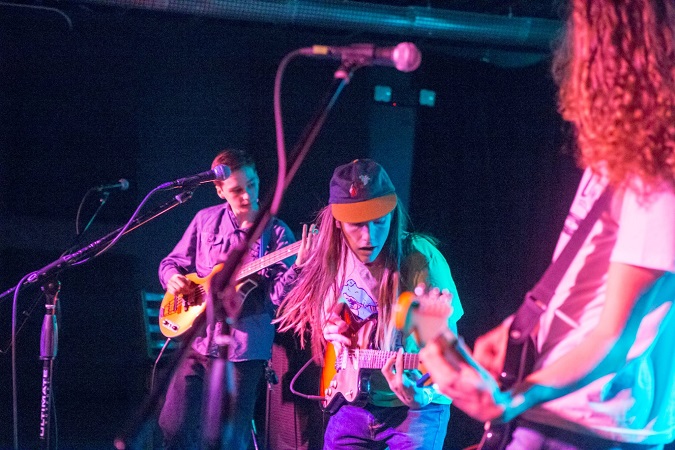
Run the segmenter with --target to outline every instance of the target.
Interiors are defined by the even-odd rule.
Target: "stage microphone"
[[[123,191],[127,190],[129,187],[129,181],[123,178],[121,178],[116,184],[102,185],[95,187],[94,189],[99,192],[112,190],[119,189]]]
[[[421,65],[421,54],[417,47],[412,43],[408,42],[403,42],[393,47],[377,47],[373,44],[355,44],[345,47],[335,47],[331,46],[317,45],[299,50],[300,54],[307,56],[324,56],[346,62],[350,62],[364,66],[377,65],[394,67],[400,71],[405,72],[410,72],[415,70]]]
[[[221,181],[226,179],[230,176],[231,172],[230,168],[225,165],[219,165],[210,170],[191,176],[178,179],[174,181],[163,183],[156,189],[169,189],[179,187],[186,187],[194,186],[212,181],[220,180]]]

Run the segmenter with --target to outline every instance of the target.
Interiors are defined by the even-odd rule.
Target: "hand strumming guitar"
[[[348,347],[352,345],[352,339],[343,334],[349,329],[347,322],[342,318],[341,314],[345,304],[338,302],[333,307],[327,314],[324,321],[323,332],[323,336],[326,341],[334,346],[335,354],[339,356],[344,346]]]
[[[170,277],[167,283],[166,290],[170,294],[175,296],[187,294],[191,292],[195,289],[196,284],[181,274],[175,274]]]
[[[447,341],[439,338],[431,340],[420,352],[421,359],[429,371],[432,379],[440,391],[452,399],[454,405],[470,416],[480,421],[497,420],[502,419],[510,397],[506,394],[500,392],[495,383],[488,380],[474,369],[459,358],[456,353],[452,351]]]

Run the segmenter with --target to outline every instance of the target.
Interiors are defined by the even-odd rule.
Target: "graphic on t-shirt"
[[[366,319],[377,312],[377,305],[373,298],[363,288],[359,287],[353,279],[348,279],[342,289],[341,296],[348,305],[353,314],[357,316],[361,319]]]

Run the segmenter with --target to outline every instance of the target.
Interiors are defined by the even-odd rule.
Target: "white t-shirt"
[[[548,365],[580,344],[597,325],[605,301],[607,274],[610,261],[667,271],[650,290],[642,295],[631,316],[628,326],[637,328],[636,338],[629,351],[626,366],[617,373],[605,376],[577,391],[528,411],[523,416],[529,420],[584,433],[591,433],[610,440],[649,444],[667,443],[675,438],[675,327],[672,304],[675,296],[675,194],[672,188],[666,188],[644,199],[631,189],[617,191],[613,196],[609,210],[602,213],[558,286],[547,310],[541,317],[537,338],[539,355],[535,370]],[[587,169],[581,181],[554,254],[555,260],[602,191],[607,182]],[[559,317],[561,312],[580,325],[575,329]]]
[[[378,313],[379,281],[373,276],[368,268],[345,246],[345,261],[338,274],[341,286],[338,301],[346,304],[356,320],[367,321],[358,327],[356,338],[358,348],[369,348],[376,332],[376,322],[367,320]],[[448,319],[448,328],[455,329],[457,320],[463,315],[463,309],[448,264],[438,249],[423,237],[411,237],[413,250],[402,263],[400,289],[411,290],[421,281],[430,287],[435,287],[450,292],[452,313]],[[389,388],[385,379],[377,370],[371,376],[371,395],[370,402],[378,406],[390,407],[404,405]],[[393,350],[402,347],[406,353],[419,353],[419,346],[412,335],[404,339],[400,332],[393,332],[389,339],[385,338],[384,349]],[[433,403],[449,404],[450,400],[434,388]],[[325,306],[324,314],[328,312],[333,305],[328,301]],[[328,295],[329,299],[334,295]],[[373,347],[379,348],[378,344]]]

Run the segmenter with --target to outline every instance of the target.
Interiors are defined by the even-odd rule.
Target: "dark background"
[[[53,262],[74,241],[77,207],[88,188],[126,178],[131,182],[130,190],[113,192],[86,236],[92,241],[123,225],[147,192],[162,182],[207,170],[214,155],[225,147],[245,147],[255,154],[264,192],[271,190],[277,169],[272,102],[273,81],[279,60],[291,50],[319,43],[342,45],[367,41],[389,46],[407,38],[279,25],[260,24],[156,12],[89,6],[71,9],[72,28],[54,14],[0,7],[0,291],[10,289],[26,274]],[[360,68],[344,91],[285,198],[280,215],[296,232],[326,203],[328,182],[334,167],[357,157],[374,156],[390,171],[406,196],[413,229],[436,236],[450,265],[466,312],[458,328],[469,344],[515,309],[524,293],[545,269],[580,174],[565,151],[568,135],[556,111],[555,88],[549,73],[550,60],[546,52],[525,65],[517,58],[504,65],[461,56],[434,39],[414,39],[424,55],[420,69],[408,75],[387,67]],[[61,273],[59,351],[53,380],[61,448],[112,448],[113,438],[147,395],[152,358],[148,355],[140,291],[161,292],[155,271],[160,259],[169,252],[196,211],[218,201],[213,188],[205,184],[190,201],[129,234],[103,256]],[[36,447],[40,392],[39,338],[44,306],[36,285],[21,290],[17,309],[24,324],[17,341],[20,441],[25,448]],[[288,146],[292,146],[333,82],[334,62],[304,58],[293,61],[285,74],[282,99]],[[12,421],[9,340],[12,298],[0,300],[0,447],[11,446]],[[457,450],[477,441],[483,427],[454,410],[445,447]],[[373,101],[374,85],[391,86],[394,98],[388,104]],[[418,105],[419,89],[436,91],[435,107]],[[83,205],[82,227],[97,205],[95,195]],[[171,198],[166,194],[150,201],[153,206]]]

